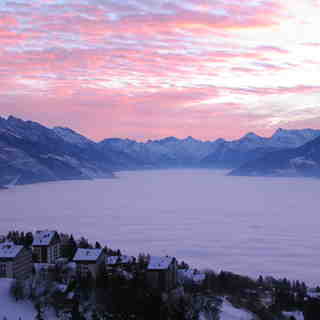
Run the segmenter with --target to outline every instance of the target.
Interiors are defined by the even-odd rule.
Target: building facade
[[[85,278],[89,276],[96,278],[99,272],[99,270],[103,270],[105,266],[105,255],[102,249],[88,249],[78,248],[74,257],[73,261],[75,262],[77,267],[77,271],[80,276],[80,277]]]
[[[32,251],[22,246],[16,245],[12,243],[6,242],[0,244],[0,278],[6,278],[23,279],[28,277],[32,272],[33,263],[32,262]]]
[[[147,279],[148,283],[153,289],[157,289],[163,291],[169,291],[177,286],[177,260],[173,257],[152,257],[151,255],[147,269]]]
[[[35,262],[40,263],[45,263],[54,264],[57,259],[61,257],[61,240],[59,236],[58,232],[45,230],[46,231],[37,231],[34,238],[32,246],[34,255]]]

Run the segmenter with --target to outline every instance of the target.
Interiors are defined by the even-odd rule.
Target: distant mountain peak
[[[280,128],[279,128],[274,132],[273,136],[277,136],[285,134],[292,134],[290,133],[294,134],[296,132],[302,131],[300,130],[292,130]]]
[[[226,141],[226,140],[222,138],[217,138],[219,139],[214,140],[214,143],[220,143],[218,144],[222,143],[225,143]]]
[[[295,148],[286,149],[282,149],[266,154],[263,156],[247,162],[243,165],[231,172],[231,175],[260,176],[287,176],[291,177],[295,176],[316,177],[320,178],[320,135],[318,137]],[[293,130],[293,134],[299,133],[301,131]],[[291,134],[292,131],[288,130]]]
[[[189,136],[183,140],[188,141],[196,141],[196,139],[195,139],[191,136]]]
[[[308,128],[302,129],[287,129],[279,128],[274,132],[273,136],[281,135],[286,134],[286,135],[289,134],[295,135],[300,134],[320,134],[320,130]]]
[[[262,138],[253,132],[250,132],[246,134],[239,140],[246,139],[260,139]]]
[[[173,136],[168,136],[170,137],[166,137],[162,139],[158,140],[157,141],[161,143],[176,142],[179,140],[179,139]],[[151,142],[153,142],[153,140],[148,140]]]
[[[17,121],[22,122],[23,120],[19,118],[15,117],[11,115],[9,115],[7,119],[9,121]]]
[[[54,127],[52,130],[61,138],[67,142],[78,145],[91,144],[94,142],[84,136],[69,128],[63,127]]]

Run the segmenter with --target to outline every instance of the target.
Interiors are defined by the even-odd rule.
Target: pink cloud
[[[111,35],[130,34],[137,38],[155,34],[174,35],[180,32],[187,32],[193,35],[216,34],[224,37],[228,35],[227,30],[268,27],[279,23],[283,8],[275,1],[262,2],[258,5],[252,5],[251,1],[237,3],[220,1],[210,2],[189,1],[185,2],[194,10],[168,2],[160,8],[153,8],[148,2],[140,1],[144,6],[148,7],[148,14],[141,14],[138,7],[134,7],[126,2],[115,4],[107,2],[98,7],[94,1],[89,5],[78,4],[58,5],[52,5],[51,9],[47,15],[40,11],[34,10],[30,11],[30,23],[35,29],[53,32],[66,32],[75,34],[87,41],[94,42]],[[111,19],[107,14],[114,14],[115,18]],[[51,10],[57,10],[56,15],[51,14]],[[226,14],[219,14],[222,10]]]
[[[264,46],[259,46],[254,49],[259,51],[266,52],[273,52],[283,54],[288,54],[289,52],[288,50],[281,48],[273,46],[263,45]]]
[[[234,93],[248,95],[256,95],[260,96],[273,95],[280,95],[285,94],[283,95],[292,94],[305,94],[320,93],[320,86],[315,86],[297,85],[299,86],[289,87],[283,87],[267,88],[269,87],[263,88],[257,88],[253,87],[245,88],[231,88],[227,89]]]
[[[319,93],[320,87],[303,84],[291,88],[272,83],[263,88],[249,87],[245,84],[246,76],[257,77],[276,74],[280,80],[282,71],[296,67],[292,64],[281,64],[277,58],[283,58],[290,50],[259,39],[261,30],[266,31],[273,27],[281,27],[281,21],[285,19],[286,9],[279,5],[279,1],[245,1],[201,0],[169,1],[161,6],[159,1],[143,0],[135,2],[127,1],[105,1],[91,0],[88,4],[75,0],[62,5],[52,0],[11,4],[7,13],[0,14],[0,99],[1,111],[6,114],[12,113],[50,125],[67,125],[97,140],[111,136],[136,137],[140,139],[157,138],[166,135],[186,136],[193,135],[200,138],[235,137],[247,131],[269,132],[268,121],[272,114],[262,116],[257,112],[247,112],[246,96],[258,100],[270,95],[310,95]],[[230,79],[243,77],[244,84],[242,89],[231,80],[230,87],[226,87],[225,76]],[[243,95],[239,103],[235,103],[234,95]],[[307,46],[317,46],[313,43]]]
[[[303,45],[313,47],[320,47],[320,42],[310,42],[306,43],[303,43]]]

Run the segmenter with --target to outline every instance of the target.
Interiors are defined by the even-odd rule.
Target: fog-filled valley
[[[320,238],[317,221],[320,201],[318,195],[320,180],[304,178],[253,178],[228,176],[226,171],[199,169],[126,171],[117,173],[117,178],[82,181],[68,181],[44,183],[22,186],[0,191],[1,219],[0,232],[4,234],[9,230],[15,229],[27,231],[50,228],[95,240],[114,248],[119,248],[126,253],[135,254],[142,252],[158,255],[170,254],[198,268],[224,269],[255,277],[260,274],[303,280],[310,284],[317,284],[320,259],[315,253],[319,246]]]

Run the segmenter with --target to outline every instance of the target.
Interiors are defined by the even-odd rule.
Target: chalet
[[[10,242],[5,242],[0,244],[0,278],[8,278],[23,279],[28,277],[32,272],[32,266],[33,268],[32,259],[32,251],[20,245],[16,245]]]
[[[50,231],[46,230],[44,231],[37,231],[35,234],[34,239],[32,244],[34,256],[35,258],[35,262],[40,263],[47,263],[51,264],[55,263],[57,259],[61,257],[60,249],[61,241],[59,235],[56,231]]]
[[[168,291],[176,287],[177,283],[177,260],[173,257],[155,257],[151,256],[148,264],[147,271],[147,280],[149,284],[152,288],[161,290]]]
[[[105,259],[105,254],[103,250],[101,249],[90,249],[78,248],[74,257],[73,260],[76,263],[78,275],[79,273],[81,277],[86,277],[90,275],[94,278],[96,278],[99,271],[101,267],[104,267]]]

